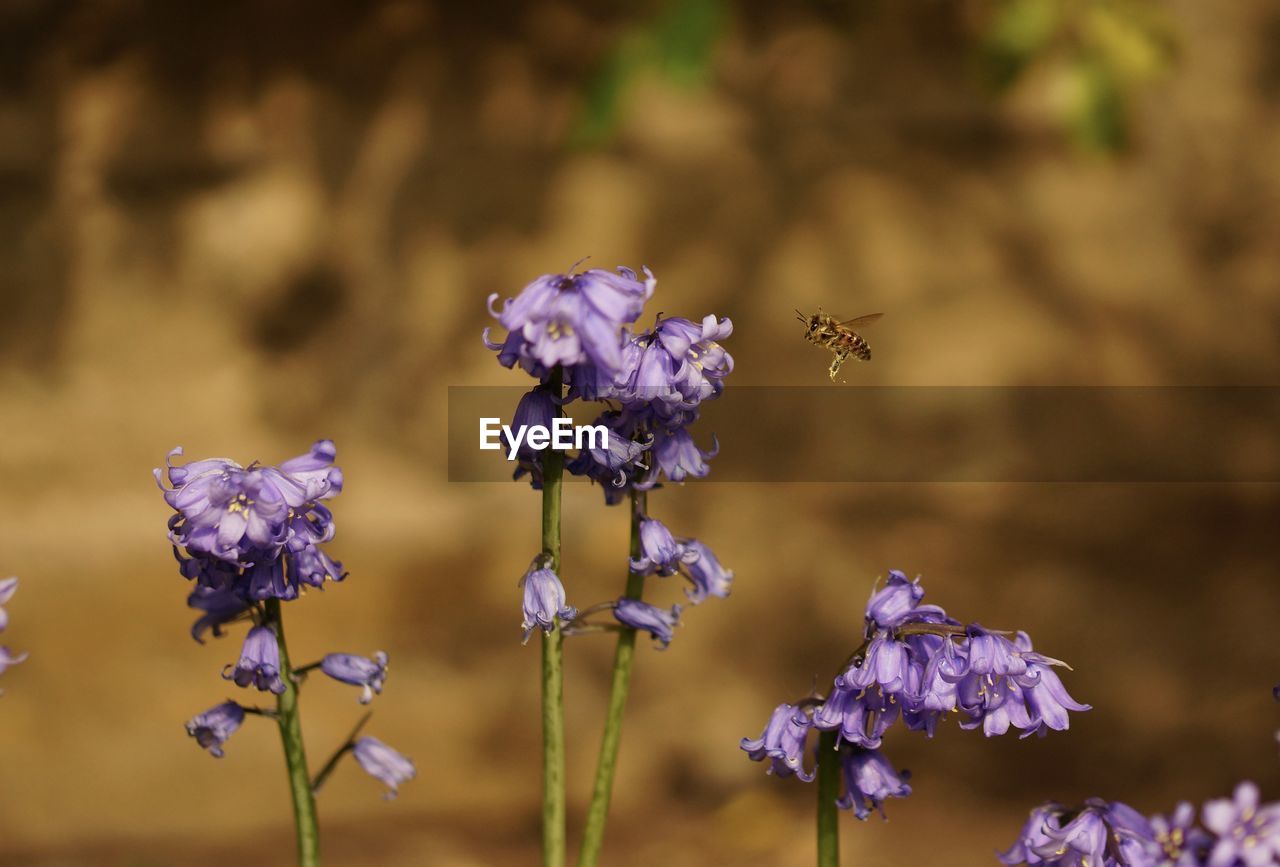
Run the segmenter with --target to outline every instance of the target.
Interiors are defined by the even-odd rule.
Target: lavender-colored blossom
[[[683,482],[687,477],[700,478],[710,474],[710,467],[706,462],[715,457],[719,449],[718,442],[713,436],[713,448],[709,451],[704,451],[699,448],[686,428],[681,427],[673,429],[660,428],[654,432],[654,442],[651,449],[651,466],[644,480],[635,484],[638,489],[649,489],[658,483],[660,474],[675,483]]]
[[[803,765],[808,735],[812,727],[812,720],[805,710],[784,702],[774,710],[760,737],[756,739],[742,738],[740,748],[746,752],[752,761],[771,760],[767,772],[781,777],[795,776],[806,782],[814,780],[814,771],[806,771]]]
[[[836,730],[840,739],[867,749],[876,749],[880,747],[883,735],[902,715],[904,703],[895,696],[886,694],[877,687],[867,689],[847,688],[836,685],[814,713],[814,727],[820,730]]]
[[[183,454],[180,447],[170,452],[167,462],[170,489],[164,487],[160,469],[153,471],[167,503],[178,513],[170,522],[170,538],[193,554],[207,554],[242,566],[277,556],[291,535],[291,520],[318,500],[338,495],[344,483],[340,469],[331,466],[336,453],[332,441],[322,440],[314,444],[309,454],[284,462],[280,467],[242,466],[228,459],[210,459],[175,465],[170,459]]]
[[[358,739],[352,746],[354,757],[364,771],[387,786],[388,790],[383,797],[392,800],[398,793],[398,786],[416,777],[416,768],[411,760],[379,740],[368,735]]]
[[[663,576],[673,575],[684,565],[692,562],[700,556],[696,551],[692,551],[676,539],[668,528],[659,520],[647,517],[640,520],[639,525],[640,556],[630,560],[630,569],[639,574],[647,575],[656,573]]]
[[[528,284],[515,299],[506,299],[500,312],[494,308],[497,292],[488,298],[490,312],[509,333],[502,342],[489,340],[490,328],[482,336],[487,347],[498,352],[499,363],[508,368],[518,365],[536,378],[543,380],[556,365],[566,369],[570,383],[582,376],[599,372],[611,379],[622,373],[623,347],[622,327],[637,320],[656,283],[646,268],[643,282],[631,269],[619,268],[616,273],[594,268],[581,274],[545,274]],[[585,368],[580,374],[572,369]]]
[[[371,702],[375,693],[381,694],[387,671],[388,655],[382,651],[377,651],[372,658],[346,653],[332,653],[325,656],[320,665],[322,671],[331,678],[347,684],[362,687],[362,693],[358,700],[363,705]]]
[[[912,681],[915,667],[908,652],[908,647],[905,643],[886,636],[877,636],[870,643],[861,659],[836,678],[836,686],[860,691],[875,687],[890,697],[905,694]]]
[[[528,428],[539,427],[551,430],[557,417],[561,414],[560,409],[550,391],[541,387],[536,387],[522,396],[517,405],[510,426],[513,432],[524,431],[513,458],[524,464],[533,463],[541,465],[541,452],[530,447],[528,443]],[[512,459],[512,455],[508,454],[508,460]]]
[[[0,606],[5,606],[16,592],[19,582],[18,577],[10,577],[0,581]],[[4,631],[8,624],[8,615],[6,610],[2,607],[0,607],[0,632]]]
[[[569,622],[577,616],[577,609],[567,604],[565,590],[558,576],[550,567],[549,558],[543,553],[533,559],[529,569],[520,581],[523,591],[523,639],[526,643],[534,629],[541,628],[547,634],[554,629],[557,616],[562,622]]]
[[[313,587],[322,588],[327,581],[341,582],[346,576],[342,563],[331,558],[315,544],[301,544],[293,551],[294,543],[292,539],[287,548],[286,561],[294,595],[299,583]],[[285,584],[272,587],[284,593],[290,593],[290,585]],[[266,598],[261,595],[253,598]]]
[[[686,425],[695,419],[698,406],[704,401],[718,396],[723,388],[723,379],[733,370],[733,359],[718,342],[732,334],[732,323],[727,319],[717,320],[714,315],[707,315],[699,324],[683,318],[659,319],[651,331],[631,338],[624,355],[628,368],[617,386],[605,396],[615,399],[628,409],[648,413],[657,423],[674,426]]]
[[[1088,800],[1082,808],[1071,810],[1057,804],[1046,804],[1032,811],[1017,840],[1008,850],[998,855],[1000,861],[1007,865],[1045,865],[1049,867],[1186,867],[1201,867],[1200,860],[1175,861],[1161,848],[1154,824],[1128,805],[1094,798]]]
[[[660,644],[660,649],[665,649],[671,643],[674,628],[678,625],[681,605],[674,605],[669,611],[638,600],[622,597],[613,606],[613,615],[618,622],[633,629],[648,632],[654,640]]]
[[[1197,809],[1189,802],[1180,802],[1171,814],[1152,816],[1149,821],[1152,833],[1154,861],[1162,867],[1202,867],[1204,854],[1213,846],[1213,838],[1196,824]]]
[[[1280,803],[1261,804],[1259,788],[1253,782],[1242,782],[1236,788],[1232,798],[1215,799],[1205,804],[1202,813],[1203,826],[1217,838],[1209,852],[1205,867],[1264,867],[1280,863]]]
[[[261,691],[269,691],[277,695],[282,694],[287,688],[281,676],[279,647],[274,631],[266,626],[257,626],[249,630],[243,645],[239,661],[233,665],[227,664],[222,677],[233,681],[240,687],[252,686]]]
[[[606,503],[612,505],[624,500],[630,482],[646,470],[645,454],[653,444],[653,435],[639,431],[635,416],[613,410],[602,413],[593,424],[604,427],[610,432],[606,442],[580,449],[579,454],[565,463],[565,469],[572,474],[587,477],[600,484],[604,490]]]
[[[861,748],[847,744],[839,745],[841,769],[846,792],[836,803],[840,809],[853,810],[858,819],[865,820],[874,809],[883,815],[882,802],[891,797],[902,798],[911,795],[911,788],[905,781],[910,777],[907,771],[898,772],[878,750]]]
[[[235,702],[228,701],[214,707],[195,717],[186,724],[187,733],[195,738],[200,747],[209,750],[210,754],[221,759],[224,755],[223,745],[241,725],[245,716],[245,710]]]
[[[730,593],[730,586],[734,577],[733,571],[723,568],[711,548],[696,539],[680,539],[686,550],[698,556],[685,563],[681,571],[693,585],[684,591],[692,604],[698,604],[710,597],[726,598]]]
[[[187,602],[189,607],[205,612],[202,616],[195,621],[191,630],[192,637],[199,643],[204,643],[204,634],[210,630],[215,638],[223,634],[221,627],[227,623],[239,618],[249,609],[249,605],[233,585],[217,586],[201,583],[189,594]]]

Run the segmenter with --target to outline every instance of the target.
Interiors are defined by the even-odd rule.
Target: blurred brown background
[[[289,864],[293,850],[276,732],[252,719],[215,762],[188,741],[181,723],[233,691],[217,674],[238,652],[237,638],[197,646],[163,530],[167,512],[148,474],[169,449],[276,462],[332,436],[349,484],[335,506],[348,582],[289,608],[294,657],[387,648],[393,668],[369,731],[415,757],[421,774],[390,804],[354,765],[343,766],[320,798],[328,863],[346,865],[534,864],[538,805],[537,647],[519,645],[517,580],[536,549],[537,498],[521,485],[448,484],[443,453],[447,385],[519,383],[480,346],[485,298],[591,254],[594,265],[649,264],[660,279],[652,313],[732,316],[739,385],[823,384],[827,358],[801,340],[792,307],[890,314],[869,334],[877,359],[847,372],[859,384],[1277,384],[1280,374],[1276,239],[1280,231],[1280,14],[1270,2],[855,2],[639,4],[380,2],[8,2],[0,13],[0,573],[23,576],[4,642],[32,654],[0,682],[0,863],[11,866]],[[801,695],[854,647],[872,579],[892,567],[925,575],[930,598],[963,618],[1028,629],[1044,651],[1071,661],[1070,690],[1097,708],[1047,740],[894,733],[885,750],[914,773],[915,796],[889,805],[890,823],[844,821],[845,863],[860,865],[988,865],[1038,801],[1101,794],[1153,811],[1223,793],[1245,776],[1280,798],[1271,684],[1280,678],[1275,538],[1280,496],[1274,485],[695,485],[654,495],[654,514],[711,544],[739,575],[732,598],[693,609],[668,654],[640,654],[606,855],[607,864],[811,864],[811,787],[770,778],[737,751],[777,702]],[[565,579],[578,606],[619,593],[627,518],[580,484],[566,498]],[[579,829],[598,739],[611,642],[586,635],[569,645],[570,835]],[[353,690],[315,681],[303,697],[310,752],[318,762],[358,715]]]

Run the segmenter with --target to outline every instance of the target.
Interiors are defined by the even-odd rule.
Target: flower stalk
[[[565,784],[566,771],[563,696],[563,635],[559,622],[553,622],[551,629],[543,631],[542,642],[543,799],[542,824],[544,867],[564,867],[566,856],[566,807]],[[549,449],[545,454],[543,466],[542,517],[542,548],[552,571],[558,573],[561,567],[561,520],[563,453]],[[559,398],[563,395],[562,371],[557,367],[550,376],[549,386],[552,394]]]
[[[578,863],[580,867],[595,867],[600,856],[620,745],[622,721],[630,686],[636,639],[636,629],[622,629],[617,639],[610,691],[595,780]],[[631,495],[630,559],[635,561],[641,554],[640,526],[646,507],[646,492],[633,489]],[[624,597],[638,600],[642,597],[645,575],[629,568]]]
[[[279,646],[281,675],[286,687],[277,700],[277,719],[280,730],[292,798],[299,867],[319,867],[319,830],[312,786],[306,758],[299,711],[297,685],[290,667],[279,599],[267,599],[264,604],[264,624],[274,630]]]
[[[820,734],[818,743],[816,828],[817,832],[817,867],[839,867],[838,807],[840,765],[836,731],[825,731]]]

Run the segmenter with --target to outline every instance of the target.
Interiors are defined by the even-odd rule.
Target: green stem
[[[622,629],[617,641],[606,719],[599,755],[594,786],[584,832],[583,843],[578,862],[579,867],[594,867],[599,860],[615,774],[620,744],[622,722],[630,685],[636,638],[635,629]],[[630,551],[632,559],[640,556],[639,526],[646,507],[646,492],[632,490],[632,505]],[[640,599],[644,588],[644,576],[628,569],[625,597]]]
[[[318,822],[307,763],[298,708],[298,692],[290,666],[279,599],[268,599],[264,606],[264,624],[270,626],[276,635],[279,648],[281,675],[286,689],[278,698],[277,713],[292,796],[299,867],[319,867],[319,835]]]
[[[311,786],[313,796],[319,793],[322,786],[346,754],[354,749],[356,739],[362,729],[372,716],[372,711],[367,711],[359,720],[343,743],[331,756],[312,781]]]
[[[563,867],[566,858],[565,739],[563,697],[563,634],[557,621],[551,632],[543,632],[542,641],[543,800],[542,825],[544,867]],[[543,455],[542,540],[543,552],[550,558],[550,568],[559,575],[561,564],[561,507],[563,456],[561,452],[549,448]],[[550,377],[549,388],[558,399],[562,394],[562,373],[558,367]]]
[[[839,867],[838,814],[837,808],[840,768],[836,731],[823,731],[820,735],[818,746],[817,781],[817,867]]]

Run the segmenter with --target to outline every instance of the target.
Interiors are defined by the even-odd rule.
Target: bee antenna
[[[572,265],[569,269],[567,273],[568,276],[572,276],[575,270],[584,262],[591,258],[589,255],[580,259]]]
[[[802,322],[806,322],[807,324],[808,319],[798,308],[794,308],[797,315],[797,319]]]

